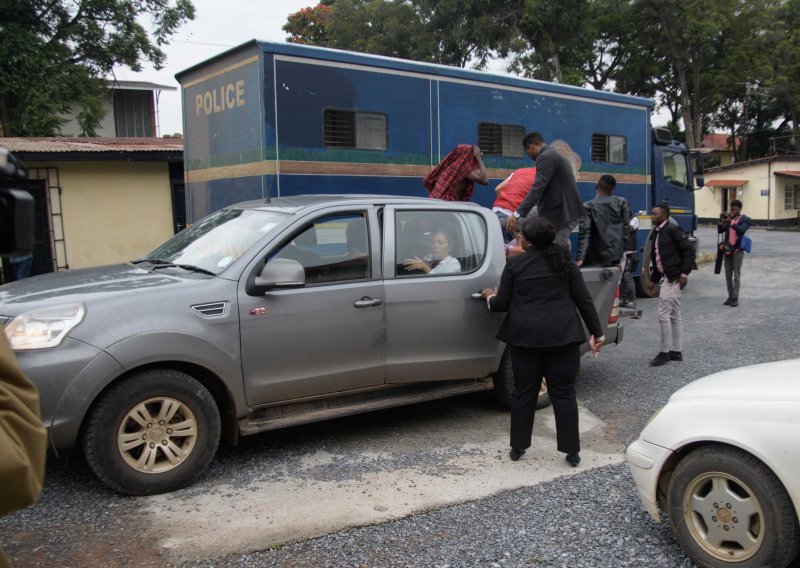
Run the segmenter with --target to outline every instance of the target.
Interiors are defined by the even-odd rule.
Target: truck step
[[[239,435],[249,435],[266,431],[356,414],[476,392],[491,390],[493,386],[491,378],[473,380],[405,386],[366,392],[361,392],[329,399],[300,402],[258,409],[249,417],[239,421]]]

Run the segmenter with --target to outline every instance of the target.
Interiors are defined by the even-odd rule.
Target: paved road
[[[800,234],[753,230],[753,254],[745,259],[739,308],[724,307],[725,281],[708,263],[692,274],[684,298],[685,361],[654,369],[646,365],[659,349],[654,300],[639,300],[645,317],[627,322],[623,344],[605,349],[598,360],[584,358],[579,388],[584,462],[574,470],[554,450],[552,415],[548,410],[537,417],[535,446],[516,464],[506,458],[508,416],[486,396],[470,396],[359,416],[247,438],[236,448],[223,448],[207,474],[194,486],[162,497],[128,498],[115,495],[94,480],[78,453],[67,453],[57,460],[50,456],[45,490],[38,505],[0,520],[0,541],[18,566],[265,566],[690,566],[664,524],[654,524],[641,508],[622,458],[623,447],[634,438],[648,417],[679,387],[710,372],[769,360],[800,357],[794,290],[800,278]],[[701,250],[711,250],[716,239],[712,230],[700,230]],[[726,408],[709,408],[709,412],[726,412]]]

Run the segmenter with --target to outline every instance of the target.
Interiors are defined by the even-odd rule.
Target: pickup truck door
[[[394,206],[386,206],[383,262],[387,325],[387,358],[386,383],[396,383],[485,377],[496,371],[502,346],[495,337],[503,316],[489,311],[484,301],[475,299],[471,296],[483,288],[497,286],[505,260],[499,224],[487,209],[433,201],[429,208]],[[415,270],[407,270],[404,261],[413,258],[425,260],[439,231],[444,231],[450,246],[450,256],[458,261],[458,271],[426,274]]]
[[[616,294],[616,289],[619,284],[621,277],[621,271],[615,267],[581,267],[581,273],[588,290],[593,298],[600,322],[604,331],[607,330],[609,317]]]
[[[301,288],[268,291],[264,296],[248,296],[244,291],[244,283],[240,281],[240,309],[243,377],[248,405],[257,405],[382,385],[385,379],[385,317],[384,288],[380,277],[379,248],[380,241],[376,215],[372,207],[356,210],[334,210],[302,222],[275,248],[265,252],[269,258],[290,258],[299,262],[306,268],[306,286]]]

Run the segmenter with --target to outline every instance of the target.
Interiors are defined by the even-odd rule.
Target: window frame
[[[363,209],[327,212],[304,223],[298,228],[294,228],[287,237],[279,245],[272,249],[266,261],[267,264],[276,257],[298,237],[313,227],[316,231],[319,225],[331,222],[352,222],[356,218],[361,218],[365,224],[367,249],[366,253],[366,268],[364,277],[327,279],[316,281],[308,281],[308,268],[302,261],[295,258],[303,267],[306,271],[306,281],[304,287],[308,288],[333,285],[340,285],[350,283],[359,283],[373,280],[373,255],[370,216],[368,211]],[[350,260],[345,258],[333,263],[329,263],[317,266],[321,270],[329,270],[344,261]],[[307,251],[317,255],[321,260],[327,258],[314,251]],[[315,237],[315,248],[319,246],[319,233]],[[348,242],[345,240],[345,248]]]
[[[385,152],[388,148],[388,139],[389,123],[388,116],[385,112],[369,111],[360,111],[353,109],[349,109],[333,107],[327,107],[322,109],[322,138],[323,146],[327,149],[349,149]],[[364,142],[359,142],[359,117],[365,119],[368,117],[381,117],[383,122],[383,136],[382,145],[368,145]],[[332,143],[331,141],[336,133],[331,131],[329,128],[330,123],[328,117],[335,113],[339,114],[342,117],[349,115],[350,120],[350,124],[347,128],[351,131],[343,143]]]
[[[788,211],[800,209],[800,184],[786,184],[784,187],[784,210]]]
[[[477,130],[477,140],[483,154],[489,156],[497,156],[515,158],[521,158],[525,156],[524,149],[522,145],[526,132],[525,127],[521,125],[484,121],[478,123]],[[486,132],[487,128],[489,130],[499,130],[499,132]],[[499,153],[497,146],[496,138],[499,138]],[[519,139],[514,138],[519,133]],[[490,138],[488,144],[485,138]]]
[[[627,136],[616,134],[612,134],[596,132],[591,134],[591,161],[595,163],[624,164],[628,164],[627,140]],[[612,139],[621,139],[622,143],[622,161],[612,160]],[[598,155],[598,150],[599,145],[596,141],[599,137],[603,138],[603,152],[602,157]]]
[[[409,279],[435,277],[463,277],[473,274],[481,268],[488,258],[488,229],[485,218],[479,212],[444,209],[420,209],[400,207],[393,210],[393,252],[394,264],[390,277],[396,279]],[[456,240],[451,245],[451,256],[459,260],[461,271],[436,274],[426,273],[404,273],[401,267],[408,254],[400,254],[400,243],[404,241],[407,246],[410,242],[400,237],[400,228],[407,221],[418,221],[425,216],[431,230],[419,235],[431,235],[438,230],[444,230],[450,238]],[[465,268],[466,260],[474,256],[474,266]],[[452,253],[454,247],[459,247],[459,256]],[[441,220],[433,223],[433,216],[442,216]],[[420,246],[425,239],[421,237],[415,245]],[[466,219],[473,219],[474,223],[469,223]],[[408,214],[408,220],[401,217]],[[424,253],[420,252],[416,256]]]

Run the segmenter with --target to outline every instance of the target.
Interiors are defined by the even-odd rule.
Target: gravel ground
[[[354,529],[277,549],[184,565],[198,568],[276,566],[287,567],[326,566],[448,567],[465,566],[530,567],[665,567],[693,566],[672,539],[666,524],[657,525],[651,521],[640,505],[626,466],[609,466],[572,477],[504,493],[487,499],[446,508],[382,525]]]
[[[38,505],[0,519],[0,541],[18,566],[180,566],[184,567],[329,566],[375,567],[382,566],[470,567],[475,566],[599,567],[636,566],[669,567],[692,566],[664,523],[654,523],[643,510],[625,465],[608,465],[561,478],[398,519],[270,548],[268,542],[262,551],[178,564],[166,556],[142,513],[150,502],[145,498],[127,498],[114,494],[96,481],[78,452],[67,452],[59,460],[49,459],[45,489]],[[623,344],[604,349],[599,360],[584,358],[578,393],[580,404],[606,423],[604,434],[609,444],[626,444],[635,438],[649,416],[678,388],[706,374],[743,365],[800,356],[795,290],[800,277],[800,234],[753,230],[754,252],[745,259],[739,309],[721,305],[726,296],[724,278],[707,265],[691,275],[683,301],[685,361],[651,369],[647,363],[658,351],[658,327],[655,318],[656,300],[641,299],[642,320],[627,320]],[[380,471],[413,466],[430,476],[446,470],[448,455],[404,445],[413,425],[424,424],[431,436],[479,414],[488,424],[500,419],[486,397],[470,396],[289,429],[279,435],[246,438],[238,448],[223,448],[199,483],[173,494],[176,511],[193,498],[227,483],[240,490],[276,476],[309,476],[314,482],[343,482]],[[306,456],[330,453],[332,459],[311,469],[301,466]],[[701,250],[711,250],[716,239],[713,231],[700,230]],[[355,453],[365,442],[383,457],[372,458]],[[543,459],[535,447],[523,460]],[[496,459],[505,459],[506,448],[498,445]],[[199,513],[186,505],[188,522]]]

